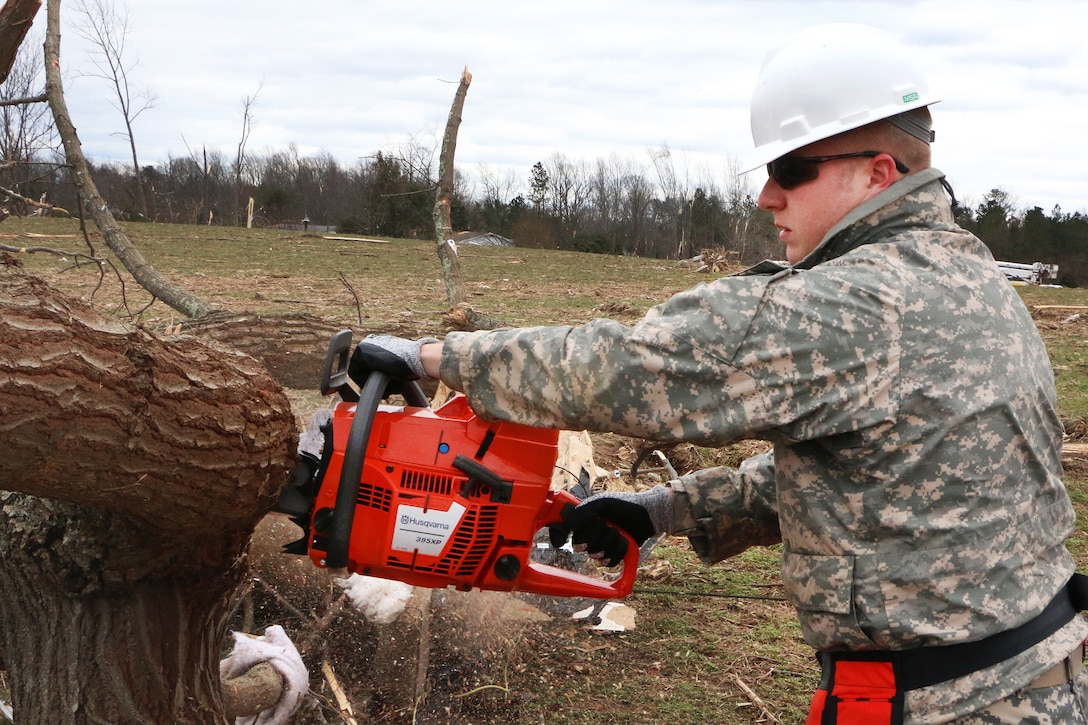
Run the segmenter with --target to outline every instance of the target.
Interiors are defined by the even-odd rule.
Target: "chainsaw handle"
[[[597,578],[557,567],[530,561],[527,568],[518,579],[518,590],[540,594],[569,597],[576,596],[599,599],[625,598],[631,594],[638,571],[640,552],[639,545],[629,533],[620,528],[616,527],[628,543],[620,578],[610,582]],[[551,524],[562,523],[562,511],[569,504],[578,505],[579,499],[565,491],[551,491],[549,495],[539,523],[541,528]]]
[[[328,528],[325,564],[330,570],[347,568],[351,537],[366,450],[376,413],[391,381],[390,375],[378,370],[370,370],[360,392],[345,448],[339,483],[332,517]],[[420,407],[429,407],[429,400],[416,381],[404,381],[403,395],[408,403]]]
[[[344,458],[333,512],[327,535],[326,566],[330,569],[343,569],[347,567],[352,527],[366,449],[375,415],[390,377],[381,371],[371,371],[360,392],[344,452]]]

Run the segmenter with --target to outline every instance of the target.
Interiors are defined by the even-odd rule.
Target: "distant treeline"
[[[987,244],[998,260],[1027,263],[1041,262],[1059,265],[1058,283],[1070,287],[1088,287],[1088,216],[1081,212],[1066,213],[1057,205],[1048,213],[1036,206],[1026,211],[1019,211],[1012,206],[1008,194],[999,188],[993,188],[975,208],[955,207],[956,218],[960,225],[973,232]]]
[[[672,259],[686,259],[705,250],[724,251],[742,265],[782,255],[771,216],[755,207],[756,190],[734,170],[724,184],[710,180],[679,181],[667,148],[651,153],[652,164],[638,164],[613,158],[592,163],[569,160],[558,153],[534,166],[527,180],[502,177],[482,168],[471,181],[459,173],[451,212],[453,229],[495,233],[514,240],[519,246]],[[246,157],[242,163],[215,152],[178,158],[140,169],[144,194],[137,194],[137,176],[120,164],[92,164],[94,180],[119,218],[169,223],[246,225],[249,199],[254,199],[254,226],[302,225],[304,219],[316,227],[334,227],[340,232],[404,238],[430,238],[434,232],[435,174],[432,153],[415,146],[396,154],[378,152],[346,167],[327,154],[302,157],[293,146],[288,151]],[[974,208],[954,206],[958,222],[984,240],[1001,261],[1057,263],[1060,267],[1059,282],[1069,286],[1088,286],[1088,218],[1081,212],[1066,214],[1057,206],[1048,214],[1038,207],[1023,211],[1013,208],[1007,194],[996,187]],[[0,168],[0,184],[27,198],[75,211],[75,192],[63,165],[37,162]],[[11,204],[14,213],[30,213],[34,206],[17,201]]]

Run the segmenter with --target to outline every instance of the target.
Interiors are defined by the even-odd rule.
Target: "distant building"
[[[493,246],[515,247],[516,243],[512,240],[490,232],[478,232],[466,231],[453,234],[454,241],[458,245]]]
[[[997,265],[1009,280],[1015,283],[1050,286],[1057,282],[1058,270],[1058,265],[1038,262],[1031,264],[1017,263],[998,261]]]

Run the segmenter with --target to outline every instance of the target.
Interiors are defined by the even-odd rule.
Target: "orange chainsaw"
[[[435,410],[416,382],[393,381],[380,371],[371,371],[357,394],[348,381],[347,366],[352,331],[343,330],[332,337],[323,367],[320,392],[341,395],[328,423],[320,427],[324,438],[320,456],[302,452],[290,483],[275,508],[303,528],[306,535],[284,548],[289,553],[308,555],[318,567],[401,581],[415,586],[469,590],[473,588],[599,599],[625,597],[631,592],[637,571],[639,547],[629,535],[621,577],[612,581],[537,562],[531,558],[537,531],[552,524],[561,524],[561,511],[579,500],[568,492],[551,490],[552,473],[556,464],[558,431],[479,419],[459,393]],[[381,402],[396,389],[408,404],[399,407]]]

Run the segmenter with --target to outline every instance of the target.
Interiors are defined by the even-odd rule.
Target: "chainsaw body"
[[[558,431],[478,419],[463,395],[457,395],[435,410],[423,405],[394,406],[381,403],[389,380],[379,373],[371,373],[357,399],[338,402],[326,428],[321,459],[302,463],[307,469],[277,506],[307,531],[304,538],[287,547],[290,552],[308,555],[317,566],[401,581],[415,586],[518,591],[559,596],[610,598],[628,596],[637,572],[638,546],[630,540],[621,578],[610,581],[536,562],[531,557],[537,531],[560,521],[563,508],[579,501],[567,492],[550,490],[557,452]],[[321,390],[336,390],[345,398],[353,397],[343,372],[331,374],[328,359]],[[328,354],[345,368],[347,341],[334,339]],[[418,389],[406,398],[416,404],[426,401]]]

